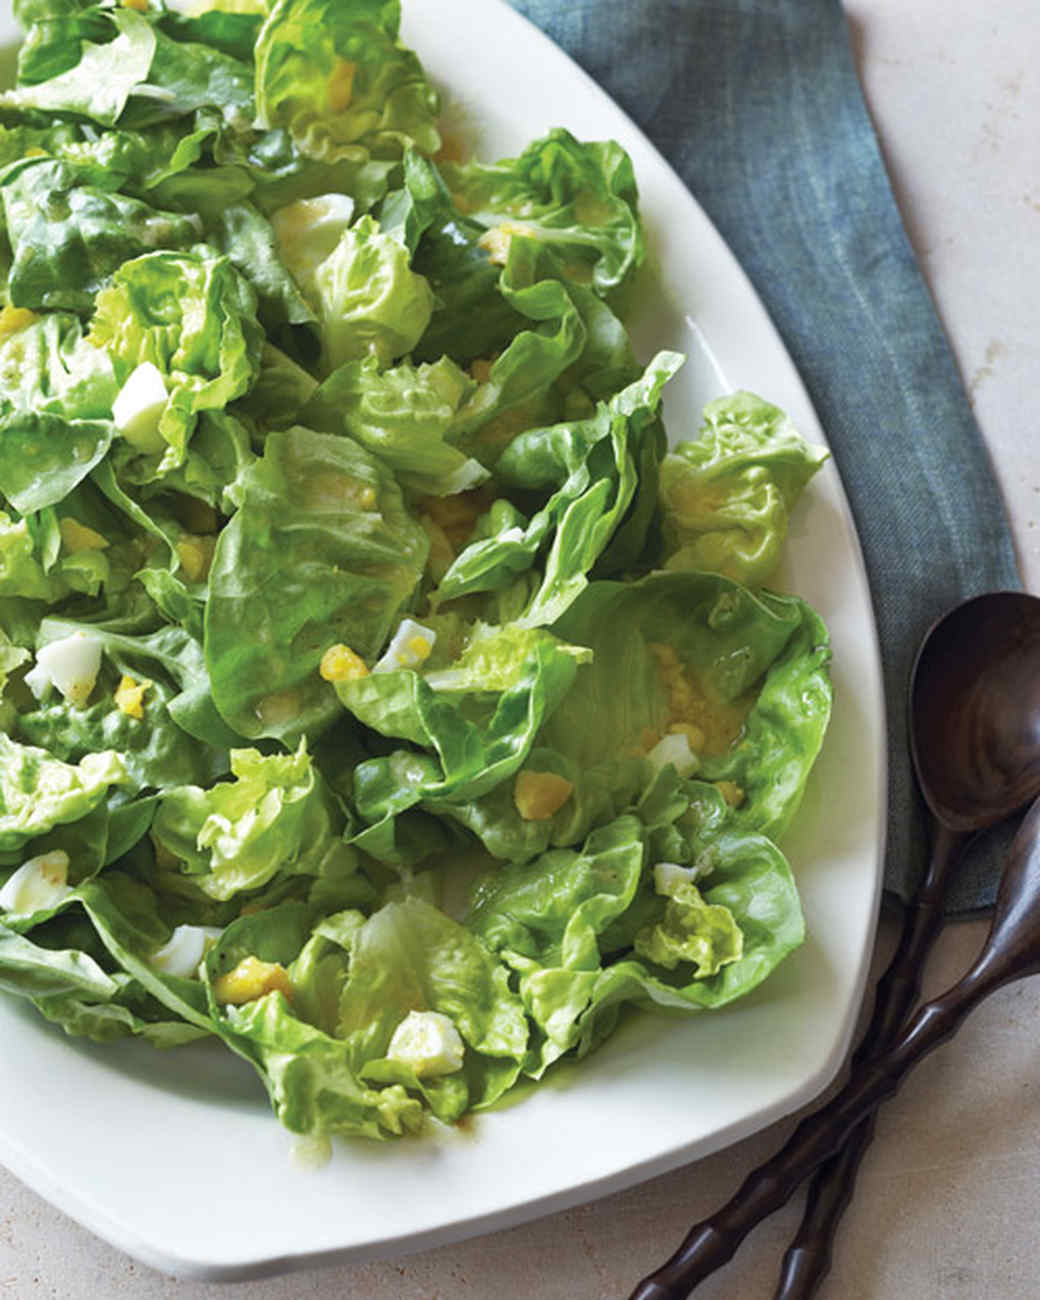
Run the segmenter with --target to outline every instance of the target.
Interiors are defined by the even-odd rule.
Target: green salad
[[[279,1119],[293,1132],[388,1137],[457,1118],[603,1042],[631,1007],[709,1012],[754,989],[803,938],[803,913],[781,841],[821,746],[831,704],[826,627],[802,599],[770,590],[794,503],[824,458],[769,401],[738,391],[684,416],[672,451],[661,420],[662,392],[683,358],[635,355],[623,308],[646,251],[631,160],[616,142],[581,142],[561,127],[497,163],[464,159],[441,139],[438,98],[416,54],[399,43],[397,0],[13,0],[24,33],[14,86],[0,97],[0,983],[68,1032],[104,1042],[135,1035],[162,1049],[213,1037],[256,1067]]]

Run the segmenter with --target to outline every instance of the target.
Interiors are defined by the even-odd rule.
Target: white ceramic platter
[[[879,900],[884,807],[884,731],[879,663],[869,592],[849,510],[835,468],[830,464],[811,484],[797,510],[782,584],[812,602],[827,619],[834,645],[835,712],[825,748],[785,847],[800,883],[808,922],[808,942],[758,991],[724,1011],[681,1020],[642,1016],[581,1067],[567,1068],[512,1106],[417,1141],[337,1143],[329,1164],[302,1168],[249,1067],[208,1044],[161,1054],[134,1042],[102,1049],[66,1038],[13,999],[0,998],[0,1159],[29,1185],[99,1235],[153,1266],[181,1276],[240,1278],[324,1261],[412,1251],[518,1222],[611,1192],[726,1146],[808,1102],[832,1080],[846,1052],[865,978]],[[670,388],[664,409],[672,437],[693,435],[703,402],[730,388],[748,387],[786,408],[810,440],[824,440],[801,382],[756,296],[718,234],[663,160],[602,92],[541,34],[497,0],[407,0],[403,39],[417,50],[446,98],[448,121],[464,124],[484,158],[514,153],[555,124],[584,138],[617,138],[633,157],[655,262],[635,335],[642,353],[677,347],[691,358]],[[0,46],[17,39],[9,13],[0,16]]]

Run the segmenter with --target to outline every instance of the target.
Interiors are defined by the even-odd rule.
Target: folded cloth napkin
[[[907,899],[923,872],[926,849],[922,815],[907,748],[906,693],[915,651],[929,627],[946,609],[977,593],[1020,586],[1006,515],[972,411],[898,213],[859,86],[840,0],[513,0],[514,6],[549,34],[608,92],[664,154],[716,225],[756,287],[804,380],[843,479],[864,551],[881,642],[889,742],[889,825],[885,885],[896,897]],[[971,912],[993,902],[1007,835],[1005,828],[973,844],[958,872],[948,907],[951,913]]]

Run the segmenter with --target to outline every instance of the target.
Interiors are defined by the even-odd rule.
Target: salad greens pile
[[[828,637],[819,617],[800,599],[768,590],[796,499],[823,459],[771,404],[746,392],[720,397],[671,452],[661,418],[662,390],[683,359],[668,351],[639,362],[623,321],[625,293],[646,252],[631,161],[616,142],[583,143],[561,128],[496,164],[448,159],[438,129],[438,99],[416,55],[399,44],[397,0],[13,0],[25,32],[14,88],[0,96],[0,980],[56,1025],[101,1042],[136,1035],[162,1048],[213,1036],[257,1067],[279,1119],[294,1132],[388,1137],[492,1103],[515,1084],[602,1042],[630,1005],[689,1011],[717,1008],[755,988],[804,937],[797,891],[777,841],[794,815],[829,719]]]

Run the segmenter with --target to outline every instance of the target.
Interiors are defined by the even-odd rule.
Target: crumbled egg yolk
[[[420,502],[423,512],[440,530],[457,554],[472,534],[478,519],[489,507],[493,498],[485,488],[481,487],[443,497],[426,497]]]
[[[358,503],[361,508],[368,510],[376,508],[377,500],[375,490],[370,486],[363,486],[358,494]]]
[[[408,656],[418,662],[423,661],[428,658],[432,648],[430,642],[427,638],[420,635],[409,638],[407,642],[407,650]]]
[[[546,820],[554,815],[569,799],[573,790],[573,783],[556,773],[525,770],[518,774],[514,787],[514,803],[522,819],[530,821]]]
[[[138,682],[130,676],[123,675],[114,693],[114,700],[118,709],[126,715],[139,720],[144,718],[142,699],[152,683],[148,681]]]
[[[733,782],[726,780],[721,780],[714,783],[728,805],[736,807],[742,803],[745,797],[745,792],[740,786]]]
[[[123,8],[134,10],[141,13],[147,12],[149,7],[148,0],[121,0],[121,4]]]
[[[357,64],[338,57],[328,80],[328,102],[330,110],[334,112],[344,112],[350,105],[353,95],[354,80],[357,72]]]
[[[649,648],[656,659],[660,676],[668,697],[669,719],[665,730],[687,735],[691,748],[700,754],[714,755],[723,754],[740,735],[754,697],[748,694],[734,701],[711,700],[687,674],[673,646],[669,644],[650,643]]]
[[[0,312],[0,338],[5,338],[21,331],[38,319],[37,314],[28,309],[5,305]]]
[[[197,536],[185,533],[176,543],[176,551],[185,575],[192,582],[203,581],[208,575],[212,562],[217,538],[210,536]]]
[[[64,548],[72,555],[109,548],[109,542],[104,536],[73,518],[67,517],[60,520],[59,529]]]
[[[324,653],[319,668],[320,676],[326,681],[333,683],[359,680],[368,675],[369,671],[364,661],[347,645],[340,643],[332,646]]]
[[[492,367],[494,363],[494,359],[476,358],[469,365],[469,374],[477,383],[488,383]]]
[[[222,1004],[242,1005],[275,991],[283,993],[287,998],[291,997],[291,985],[288,973],[281,964],[263,961],[252,954],[241,960],[232,970],[217,978],[213,985],[215,999]]]
[[[429,514],[423,514],[420,518],[420,522],[429,539],[430,543],[426,567],[434,583],[439,584],[455,559],[455,550],[444,531]]]
[[[478,245],[488,253],[489,261],[497,265],[503,265],[507,262],[511,240],[517,236],[535,237],[535,232],[532,228],[521,223],[506,222],[489,228],[478,240]]]

